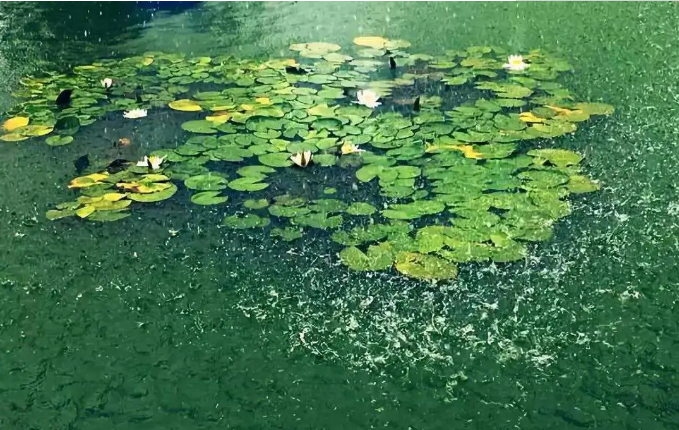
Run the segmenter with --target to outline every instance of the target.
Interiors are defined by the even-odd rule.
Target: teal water
[[[289,56],[289,43],[321,40],[348,46],[356,35],[375,34],[410,40],[416,53],[491,44],[518,51],[541,48],[567,58],[576,71],[565,82],[580,99],[610,103],[617,108],[613,116],[584,127],[560,143],[585,155],[585,171],[602,182],[602,191],[575,198],[573,214],[557,224],[553,240],[533,246],[526,261],[511,264],[462,266],[457,281],[432,285],[409,280],[393,272],[370,274],[348,272],[323,242],[312,240],[291,247],[262,235],[214,228],[224,214],[186,204],[186,196],[168,201],[161,210],[143,206],[123,223],[62,223],[45,221],[44,212],[71,195],[64,185],[75,175],[72,160],[84,152],[110,152],[110,142],[121,133],[160,146],[176,134],[160,117],[149,116],[147,126],[135,130],[127,123],[112,121],[83,133],[71,146],[51,148],[40,140],[0,144],[0,214],[0,428],[5,429],[330,429],[343,428],[454,429],[674,429],[679,428],[679,376],[676,255],[679,208],[677,134],[678,49],[676,37],[679,14],[674,3],[297,3],[202,4],[183,10],[153,10],[139,4],[0,3],[0,87],[4,106],[12,105],[10,93],[22,75],[41,70],[64,70],[108,56],[123,57],[154,50],[200,55],[233,54],[244,58]]]

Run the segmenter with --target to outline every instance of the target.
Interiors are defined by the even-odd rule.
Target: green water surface
[[[117,429],[541,429],[679,429],[679,277],[678,262],[679,178],[679,10],[674,3],[352,3],[211,3],[184,6],[137,3],[5,3],[0,3],[0,101],[5,108],[12,104],[11,92],[21,76],[41,70],[64,70],[105,57],[123,57],[158,50],[196,55],[231,54],[244,58],[287,57],[290,43],[324,41],[348,46],[358,34],[408,39],[417,53],[495,44],[520,53],[538,47],[567,59],[576,70],[565,81],[579,99],[612,103],[617,113],[559,140],[559,146],[581,152],[586,173],[602,182],[602,190],[573,199],[573,214],[557,224],[553,240],[530,247],[529,257],[519,263],[463,266],[457,281],[431,285],[407,279],[393,272],[371,274],[348,272],[323,240],[308,239],[291,247],[257,232],[248,233],[216,228],[224,213],[189,204],[187,193],[157,206],[143,206],[121,223],[47,222],[44,212],[73,194],[64,187],[75,174],[72,160],[85,153],[126,157],[176,140],[178,126],[152,114],[139,125],[108,118],[81,132],[72,145],[50,148],[38,139],[0,146],[0,429]],[[131,136],[137,145],[120,151],[111,144],[120,136]]]

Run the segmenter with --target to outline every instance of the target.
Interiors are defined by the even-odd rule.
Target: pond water
[[[0,210],[0,429],[335,429],[339,428],[454,429],[678,429],[679,423],[678,216],[677,88],[679,56],[676,38],[679,12],[673,3],[239,3],[6,3],[0,3],[0,99],[3,109]],[[357,90],[376,89],[382,104],[374,108],[357,104]],[[153,152],[164,158],[158,171],[134,163]],[[288,156],[314,150],[309,167],[295,167]],[[58,107],[54,101],[64,89],[74,89],[70,102]],[[148,115],[132,120],[122,115],[138,107]],[[341,151],[350,137],[364,152]],[[524,55],[514,66],[503,64],[511,54]],[[98,81],[111,76],[114,84],[107,90]]]

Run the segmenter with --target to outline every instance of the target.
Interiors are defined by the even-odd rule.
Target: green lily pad
[[[120,220],[128,217],[132,214],[127,210],[123,210],[121,211],[97,211],[88,216],[87,219],[88,221],[103,222],[112,222]]]
[[[236,229],[241,229],[260,228],[268,226],[270,223],[270,219],[265,217],[261,217],[255,214],[246,214],[241,217],[237,215],[228,216],[224,218],[224,225]]]
[[[195,194],[191,198],[191,202],[195,204],[202,205],[214,205],[223,203],[228,200],[228,196],[220,196],[218,191],[206,191]]]
[[[192,121],[188,121],[181,124],[181,128],[186,131],[194,133],[207,134],[211,134],[218,133],[214,126],[214,123],[204,120],[194,120]]]
[[[281,153],[273,153],[261,155],[258,158],[259,162],[265,166],[276,167],[287,167],[293,164],[290,158],[291,154],[286,152]]]
[[[384,243],[379,245],[371,246],[368,249],[367,254],[362,252],[361,250],[353,246],[345,248],[340,252],[340,258],[343,264],[353,270],[360,271],[375,271],[387,269],[393,265],[393,251],[389,243]]]
[[[368,203],[360,202],[355,202],[350,205],[346,208],[345,212],[351,215],[364,216],[368,216],[373,214],[378,210],[374,206]]]
[[[537,165],[543,165],[545,160],[558,167],[564,167],[578,164],[583,159],[580,155],[572,151],[561,149],[548,149],[533,149],[528,151],[526,155],[532,156],[537,158]]]
[[[342,215],[331,216],[329,217],[327,213],[320,212],[318,213],[311,213],[294,217],[292,220],[293,224],[301,225],[324,230],[338,228],[342,224],[343,220]]]
[[[217,191],[225,189],[227,186],[227,179],[221,176],[216,174],[208,173],[209,174],[204,174],[190,177],[184,181],[185,186],[190,189],[204,191]]]
[[[277,237],[287,242],[293,241],[302,237],[303,233],[303,230],[290,227],[283,228],[275,228],[271,229],[270,235],[273,237]]]
[[[66,116],[57,120],[54,126],[54,130],[63,135],[71,135],[76,134],[80,127],[80,121],[77,116]]]
[[[431,255],[412,252],[401,252],[396,255],[395,268],[404,275],[418,279],[430,280],[453,279],[457,277],[458,272],[457,265],[449,261],[439,257]]]
[[[261,209],[265,208],[269,206],[269,201],[266,199],[248,199],[243,202],[243,206],[246,208],[255,210],[257,209]]]
[[[47,145],[52,146],[61,146],[66,145],[70,143],[74,140],[72,136],[62,136],[57,135],[46,138],[46,141]]]
[[[156,192],[144,194],[136,193],[127,193],[127,197],[131,200],[145,203],[162,201],[168,199],[174,195],[177,191],[176,185],[170,183],[169,188]]]
[[[259,182],[266,177],[262,176],[245,176],[228,182],[228,187],[234,190],[239,191],[246,191],[251,192],[263,190],[269,186],[270,184]]]

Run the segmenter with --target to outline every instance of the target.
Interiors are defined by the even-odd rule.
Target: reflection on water
[[[63,4],[2,6],[2,77],[10,85],[29,71],[59,69],[109,55],[121,57],[159,49],[203,55],[222,47],[243,57],[278,55],[291,43],[322,39],[348,45],[356,33],[408,38],[419,52],[439,52],[443,47],[497,44],[521,51],[538,46],[572,59],[577,73],[568,79],[579,99],[604,100],[617,106],[616,116],[561,141],[564,146],[585,154],[585,167],[603,182],[603,191],[575,200],[572,215],[557,226],[553,240],[530,249],[528,259],[508,266],[470,265],[463,268],[456,282],[431,286],[389,274],[370,275],[346,272],[318,239],[292,248],[256,233],[215,229],[223,214],[188,205],[189,194],[179,195],[161,208],[144,207],[124,224],[54,224],[42,218],[54,202],[71,198],[64,186],[74,175],[72,160],[86,152],[115,151],[116,130],[147,148],[175,144],[176,136],[166,117],[152,118],[153,130],[108,120],[83,133],[83,140],[58,148],[47,147],[41,140],[2,144],[0,250],[1,322],[0,341],[6,353],[0,362],[5,372],[0,419],[3,428],[119,428],[218,427],[227,421],[233,427],[280,425],[293,428],[336,428],[350,416],[356,428],[375,426],[439,428],[454,419],[463,428],[510,425],[523,428],[674,428],[678,422],[676,355],[676,275],[671,270],[676,252],[676,165],[672,93],[677,78],[672,47],[676,13],[670,4],[595,5],[515,5],[317,4],[206,4],[177,14],[136,8],[133,4],[92,4],[83,9]]]

